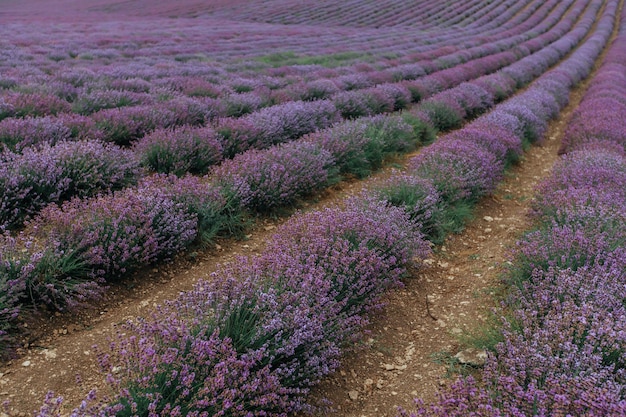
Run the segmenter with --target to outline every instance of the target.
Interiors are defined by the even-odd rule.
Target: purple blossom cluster
[[[25,94],[14,93],[2,96],[2,105],[0,105],[0,120],[10,117],[20,118],[27,117],[38,117],[58,114],[71,111],[70,104],[66,101],[50,94],[27,93]]]
[[[16,239],[7,234],[3,234],[0,238],[0,284],[0,358],[5,359],[12,351],[16,343],[12,333],[15,333],[17,325],[17,320],[21,309],[20,302],[26,290],[26,281],[22,278],[28,274],[30,265],[26,262],[22,262],[23,255],[20,252]]]
[[[226,161],[212,171],[211,175],[216,178],[219,183],[233,190],[241,200],[244,206],[256,211],[267,212],[277,207],[293,204],[296,199],[323,187],[333,178],[334,160],[330,153],[313,143],[301,142],[291,142],[272,147],[266,150],[251,150]]]
[[[171,173],[179,176],[183,176],[188,173],[196,175],[203,175],[207,173],[210,167],[222,161],[222,146],[216,132],[208,127],[197,127],[183,126],[176,128],[155,130],[134,143],[133,150],[143,166],[154,172],[163,173]]]
[[[240,206],[230,193],[197,177],[178,178],[174,176],[158,175],[143,178],[138,186],[84,200],[74,199],[61,205],[51,204],[44,208],[17,237],[4,236],[1,242],[2,263],[0,270],[0,280],[13,288],[3,299],[7,306],[2,309],[2,331],[15,327],[14,313],[20,304],[25,302],[62,310],[72,309],[101,296],[107,282],[140,267],[172,256],[194,242],[209,242],[219,233],[237,234],[243,226]],[[3,348],[8,348],[3,337]]]
[[[128,106],[144,104],[151,104],[151,96],[145,93],[139,93],[110,89],[112,90],[94,90],[86,92],[83,94],[78,94],[76,99],[72,103],[72,111],[77,114],[88,115],[103,109],[114,108],[118,108]]]
[[[623,190],[626,161],[622,143],[590,137],[591,141],[569,142],[566,134],[565,143],[572,146],[568,154],[558,162],[552,174],[540,185],[533,213],[538,222],[538,229],[526,234],[514,249],[508,279],[513,286],[505,302],[508,316],[503,319],[502,340],[489,355],[479,385],[472,377],[461,378],[441,395],[435,404],[427,406],[418,400],[415,413],[401,412],[401,416],[507,416],[580,415],[613,416],[626,414],[626,378],[624,358],[626,339],[623,333],[626,254],[623,245],[626,240],[625,214],[626,200]],[[594,34],[567,60],[552,72],[548,72],[542,79],[571,86],[580,74],[588,73],[601,50],[596,46],[606,44],[611,34],[618,3],[609,1]],[[542,114],[555,103],[532,92],[527,106]],[[604,79],[603,71],[611,65],[603,65],[591,85]],[[626,12],[622,11],[619,22],[622,34],[626,23]],[[566,102],[562,97],[552,96],[560,107]],[[607,57],[611,56],[617,42],[609,50]],[[579,112],[585,109],[583,101]]]
[[[30,146],[38,146],[43,143],[54,144],[61,141],[70,139],[72,136],[72,130],[57,118],[45,116],[36,118],[28,117],[20,119],[16,118],[10,118],[0,121],[0,143],[3,149],[15,150],[19,151]]]
[[[422,178],[430,179],[444,200],[452,204],[461,200],[474,201],[480,197],[491,192],[502,177],[504,169],[504,161],[497,158],[495,154],[486,149],[478,143],[470,140],[458,139],[445,137],[440,139],[411,160],[408,167],[409,172]]]
[[[231,202],[232,196],[203,179],[191,176],[180,179],[174,176],[155,175],[142,180],[137,186],[107,195],[101,195],[91,199],[74,199],[60,205],[52,204],[48,206],[28,224],[27,231],[48,246],[58,247],[62,251],[76,253],[86,268],[84,279],[103,277],[110,280],[137,268],[170,257],[188,246],[198,238],[210,240],[226,227],[236,226],[239,205]]]
[[[24,220],[34,215],[47,204],[67,200],[73,197],[86,197],[103,191],[121,189],[136,182],[139,175],[139,165],[131,151],[121,149],[113,145],[94,141],[80,141],[76,142],[60,142],[55,145],[42,145],[37,149],[27,148],[20,154],[6,152],[0,156],[0,186],[3,190],[0,200],[0,227],[11,228],[19,227]]]
[[[122,146],[128,145],[150,132],[159,128],[167,128],[175,125],[176,117],[175,113],[164,108],[156,108],[153,106],[132,106],[124,108],[103,109],[93,114],[93,118],[96,128],[102,132],[104,140]]]
[[[330,101],[318,100],[313,102],[291,101],[283,104],[262,109],[249,115],[236,119],[229,118],[218,120],[215,128],[223,142],[225,156],[230,157],[249,149],[264,149],[273,145],[291,141],[304,135],[330,126],[339,120],[339,115],[334,105]]]
[[[390,205],[404,209],[410,217],[417,225],[419,229],[430,242],[437,243],[442,242],[446,232],[443,225],[446,208],[437,189],[432,180],[409,174],[397,173],[389,179],[371,189],[370,193],[377,199],[385,201]]]

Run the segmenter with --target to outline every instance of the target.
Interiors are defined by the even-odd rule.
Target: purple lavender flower
[[[53,144],[65,140],[70,139],[72,131],[59,120],[51,117],[45,117],[37,118],[27,117],[22,119],[12,118],[5,119],[0,122],[0,143],[13,150],[20,150],[30,146],[38,146],[43,143]]]
[[[232,188],[241,199],[244,205],[252,209],[260,211],[266,211],[275,207],[288,205],[294,203],[297,198],[322,187],[329,181],[334,161],[330,153],[311,143],[301,142],[291,142],[263,150],[251,150],[237,156],[233,159],[225,161],[212,172],[218,183],[227,185]]]
[[[195,128],[187,126],[173,129],[159,129],[145,136],[136,142],[133,148],[144,166],[155,172],[164,173],[172,173],[181,177],[187,173],[203,175],[207,173],[210,167],[220,162],[222,158],[222,147],[214,130],[207,127]]]
[[[102,110],[93,114],[93,118],[97,128],[103,132],[104,139],[122,146],[127,145],[148,133],[158,128],[166,128],[175,125],[176,119],[176,114],[170,111],[163,109],[158,110],[149,106],[136,106],[132,107],[109,109]]]
[[[5,191],[0,198],[0,225],[11,227],[19,226],[22,221],[37,212],[47,204],[62,201],[77,196],[88,196],[102,191],[120,189],[135,182],[139,174],[139,166],[132,153],[114,146],[92,141],[82,141],[78,142],[61,142],[53,146],[44,145],[39,149],[25,149],[21,155],[9,153],[5,154],[0,169],[0,181]]]
[[[479,144],[469,141],[452,138],[438,141],[410,160],[409,165],[409,172],[422,178],[431,179],[445,201],[452,202],[459,200],[473,200],[492,191],[503,174],[504,161],[497,159],[494,154],[486,150]]]

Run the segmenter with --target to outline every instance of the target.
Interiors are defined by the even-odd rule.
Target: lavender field
[[[40,404],[37,416],[279,416],[318,412],[308,399],[312,389],[341,366],[342,357],[363,339],[365,328],[383,307],[383,295],[419,269],[449,234],[461,232],[475,205],[493,192],[512,166],[522,165],[526,149],[544,142],[549,125],[569,102],[569,92],[592,75],[587,91],[568,124],[561,146],[562,160],[540,185],[531,214],[536,227],[519,238],[504,280],[499,342],[492,347],[480,376],[462,376],[432,405],[417,401],[416,410],[398,410],[401,416],[626,416],[626,349],[624,345],[626,184],[626,11],[621,0],[480,0],[439,2],[430,0],[212,1],[0,0],[0,359],[7,361],[17,357],[26,325],[33,316],[82,312],[105,297],[109,288],[148,269],[215,245],[218,240],[240,239],[263,218],[288,216],[261,252],[225,266],[146,317],[125,325],[126,332],[107,347],[98,347],[98,364],[111,392],[93,391],[72,411],[52,391]],[[327,189],[345,181],[363,180],[406,153],[411,158],[385,182],[330,208],[297,210]]]

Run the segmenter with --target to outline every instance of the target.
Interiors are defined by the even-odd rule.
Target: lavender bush
[[[38,146],[44,143],[53,144],[61,141],[70,139],[72,135],[71,129],[58,120],[51,117],[45,117],[37,118],[27,117],[22,119],[12,118],[5,119],[0,122],[0,144],[9,149],[19,151],[30,146]]]
[[[300,142],[289,142],[264,151],[256,150],[251,150],[224,162],[213,170],[212,174],[219,183],[233,189],[241,200],[243,205],[254,210],[265,212],[277,207],[286,206],[294,203],[297,198],[323,187],[333,178],[334,162],[332,155],[327,151],[312,143]]]
[[[145,102],[149,96],[138,93],[125,92],[116,90],[94,90],[82,95],[72,103],[72,111],[78,114],[89,115],[103,109],[114,108],[143,104],[149,104]]]
[[[208,127],[196,128],[187,126],[170,129],[159,129],[143,137],[134,144],[133,149],[144,166],[152,171],[160,173],[172,173],[181,177],[187,173],[198,175],[206,174],[210,167],[220,162],[222,158],[222,146],[214,130]]]
[[[197,219],[196,231],[199,244],[211,244],[217,236],[227,237],[231,236],[240,237],[248,224],[242,209],[242,205],[234,190],[227,187],[219,187],[203,178],[192,176],[187,176],[180,178],[173,175],[165,175],[159,174],[143,178],[138,185],[138,189],[147,189],[149,194],[155,194],[171,200],[185,211],[187,216],[191,216]]]
[[[419,227],[420,231],[424,234],[427,239],[434,243],[441,243],[445,237],[444,222],[443,218],[445,208],[443,205],[439,194],[431,180],[420,178],[416,176],[403,174],[398,172],[393,175],[390,179],[381,184],[374,187],[371,191],[378,198],[388,203],[393,206],[402,208]]]
[[[451,139],[441,139],[423,151],[409,162],[409,172],[423,178],[431,179],[444,200],[451,203],[461,200],[473,201],[479,197],[492,191],[503,174],[504,166],[503,161],[497,159],[494,154],[486,150],[480,145],[469,141],[450,138]]]
[[[218,135],[223,148],[223,153],[225,158],[232,158],[236,155],[244,152],[250,149],[263,147],[259,141],[262,133],[259,127],[252,122],[244,118],[233,119],[235,118],[223,118],[217,120],[216,124],[214,129]]]
[[[157,128],[165,128],[175,125],[176,113],[162,109],[157,110],[148,106],[134,106],[120,109],[118,108],[101,110],[93,114],[93,118],[97,128],[103,132],[103,138],[118,145],[125,146]]]
[[[23,118],[26,117],[40,117],[53,115],[71,111],[70,104],[66,101],[52,95],[33,93],[17,94],[13,94],[4,96],[3,100],[5,104],[0,107],[0,120],[9,117]]]
[[[272,145],[289,141],[311,132],[328,127],[339,120],[336,108],[331,102],[322,100],[311,102],[290,102],[264,109],[247,116],[246,120],[259,129],[260,133],[256,146],[258,148],[266,148]]]
[[[371,172],[372,168],[365,151],[368,141],[365,135],[367,128],[367,124],[360,120],[342,122],[330,128],[319,131],[306,136],[303,140],[309,142],[313,143],[330,153],[334,159],[334,164],[342,175],[352,174],[359,178],[367,176]]]
[[[112,145],[93,141],[81,141],[79,142],[62,142],[53,146],[43,145],[38,149],[25,149],[22,154],[7,153],[3,155],[3,163],[0,169],[0,183],[5,190],[0,199],[0,224],[10,228],[19,226],[23,220],[36,213],[47,204],[66,200],[72,197],[85,197],[103,191],[120,189],[132,184],[136,181],[139,175],[139,167],[131,152],[120,149]]]

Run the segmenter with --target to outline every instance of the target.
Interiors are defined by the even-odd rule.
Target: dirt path
[[[458,335],[475,328],[486,319],[493,302],[489,295],[498,284],[498,276],[506,259],[507,249],[528,225],[525,215],[530,203],[536,183],[549,172],[557,157],[556,153],[565,124],[585,91],[587,83],[583,83],[572,94],[570,104],[551,125],[545,146],[531,148],[522,164],[512,169],[493,196],[483,199],[476,209],[475,217],[463,234],[450,237],[419,275],[409,279],[405,289],[390,293],[384,317],[377,318],[363,348],[345,358],[343,368],[320,386],[314,396],[331,398],[337,410],[323,414],[331,416],[393,416],[397,406],[410,407],[416,395],[430,401],[438,388],[451,382],[446,376],[447,367],[432,360],[432,354],[447,352],[453,355],[459,351]],[[27,336],[19,358],[0,366],[0,403],[9,399],[11,415],[28,416],[39,407],[48,389],[64,396],[68,411],[79,403],[91,388],[107,389],[99,374],[92,348],[94,344],[103,345],[129,318],[149,315],[153,307],[191,288],[199,279],[208,278],[218,264],[240,255],[258,252],[274,229],[285,219],[261,221],[245,241],[223,241],[211,250],[192,253],[167,265],[161,265],[114,286],[103,301],[92,310],[74,315],[52,315],[24,325],[36,329]],[[364,184],[383,179],[391,175],[388,167],[366,182],[345,183],[318,196],[316,203],[305,203],[304,209],[332,204],[360,191]]]

